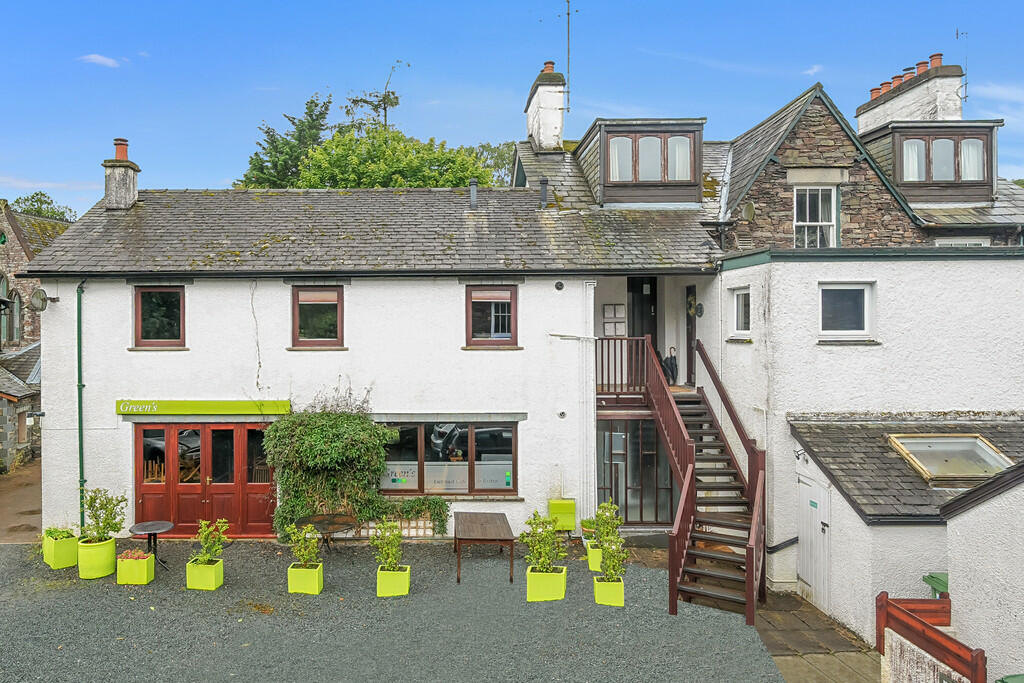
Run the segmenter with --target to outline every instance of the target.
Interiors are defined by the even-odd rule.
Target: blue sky
[[[21,3],[5,7],[4,107],[0,107],[0,196],[10,199],[40,188],[81,212],[102,196],[102,159],[112,156],[112,137],[130,139],[130,157],[142,167],[140,187],[224,188],[244,171],[262,120],[283,128],[282,112],[297,113],[312,91],[331,92],[337,101],[350,92],[382,86],[390,64],[398,58],[412,65],[398,70],[392,83],[403,99],[392,120],[407,133],[462,144],[524,138],[524,99],[545,58],[565,68],[565,1],[368,3],[151,3]],[[872,87],[934,52],[943,51],[946,63],[968,63],[967,118],[1006,118],[999,135],[1001,176],[1024,177],[1024,1],[1004,0],[977,5],[957,1],[829,3],[602,2],[573,0],[571,111],[566,118],[567,137],[578,137],[596,116],[708,116],[707,139],[730,139],[763,118],[819,79],[849,119]],[[967,41],[953,39],[956,28],[968,33]]]

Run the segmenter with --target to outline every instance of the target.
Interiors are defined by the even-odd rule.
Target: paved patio
[[[665,606],[666,572],[632,564],[627,571],[627,607],[620,609],[594,605],[590,573],[576,548],[570,558],[567,599],[556,603],[525,603],[525,564],[517,554],[515,584],[509,585],[507,557],[490,547],[464,549],[462,585],[455,585],[455,560],[450,543],[406,543],[405,560],[413,567],[411,595],[402,598],[376,599],[372,550],[362,544],[346,544],[326,558],[324,593],[317,597],[286,593],[287,550],[273,543],[237,541],[225,552],[225,586],[212,593],[184,590],[184,567],[191,543],[164,541],[159,548],[172,570],[157,569],[157,580],[149,586],[117,586],[112,577],[91,581],[79,580],[74,569],[50,571],[28,545],[0,545],[0,609],[5,627],[0,643],[0,680],[150,680],[156,679],[369,680],[563,680],[782,681],[782,677],[756,631],[745,626],[740,615],[683,603],[677,616],[668,615]],[[119,541],[119,550],[139,544],[134,541]]]
[[[0,543],[29,543],[36,542],[41,532],[41,507],[40,460],[36,459],[17,468],[13,473],[0,476]]]

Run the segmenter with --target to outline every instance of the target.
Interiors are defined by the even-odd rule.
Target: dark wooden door
[[[172,519],[172,498],[169,488],[169,476],[174,472],[170,467],[167,427],[162,425],[137,425],[135,431],[135,451],[137,455],[135,468],[136,496],[135,519],[136,523],[150,521],[168,521]]]
[[[265,424],[249,424],[242,426],[244,469],[242,473],[244,477],[242,500],[243,533],[255,535],[271,534],[273,513],[275,506],[274,489],[272,485],[273,474],[267,463],[263,445],[263,431]]]
[[[168,427],[169,437],[171,488],[174,502],[172,523],[176,524],[174,530],[175,535],[194,535],[198,528],[198,520],[206,518],[205,495],[203,479],[202,454],[202,425],[192,425],[172,425]]]
[[[235,425],[208,425],[205,429],[205,440],[202,462],[206,515],[202,518],[210,520],[226,519],[230,525],[229,533],[241,533],[240,497],[241,485],[238,475],[240,451],[239,447],[240,435]]]
[[[657,326],[656,322],[657,296],[656,278],[650,277],[627,277],[627,292],[629,337],[642,337],[650,334],[654,348],[658,348]]]
[[[696,287],[693,285],[686,287],[685,293],[686,309],[686,338],[685,342],[686,350],[686,383],[692,386],[695,386],[695,354],[696,332],[696,317],[695,312],[691,312],[696,306]]]

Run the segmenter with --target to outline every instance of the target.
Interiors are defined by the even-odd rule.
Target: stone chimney
[[[105,170],[105,186],[104,205],[106,209],[130,209],[138,200],[137,176],[140,171],[140,167],[128,159],[127,154],[128,141],[123,138],[114,138],[115,158],[105,160],[102,164]]]
[[[563,74],[554,71],[554,61],[547,61],[533,83],[528,98],[525,110],[527,117],[527,133],[535,149],[542,151],[562,151],[563,136],[565,81]]]
[[[917,62],[916,69],[908,67],[903,72],[880,86],[872,89],[869,101],[861,105],[856,112],[859,134],[868,131],[893,121],[962,121],[962,103],[960,92],[963,70],[959,65],[942,65],[942,53],[935,53],[926,61]]]

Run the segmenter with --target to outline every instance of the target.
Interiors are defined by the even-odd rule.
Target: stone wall
[[[771,160],[754,183],[741,204],[752,201],[755,207],[753,219],[743,220],[739,206],[731,217],[737,223],[728,237],[733,242],[726,247],[738,248],[737,238],[750,237],[755,248],[770,246],[785,248],[793,248],[794,186],[787,181],[787,170],[837,168],[846,170],[846,179],[839,184],[840,204],[840,245],[846,247],[870,247],[932,244],[932,237],[916,226],[865,159],[858,160],[860,152],[822,101],[815,99],[776,152],[777,162]]]
[[[23,398],[17,402],[5,399],[0,399],[0,461],[6,468],[20,454],[22,460],[40,457],[40,428],[38,418],[28,418],[28,440],[24,442],[18,442],[18,413],[29,411],[40,411],[40,400],[38,395]]]
[[[34,279],[15,279],[15,274],[27,270],[29,259],[12,229],[5,218],[3,212],[0,212],[0,229],[6,237],[6,243],[0,245],[0,276],[6,277],[10,289],[19,293],[21,300],[22,333],[21,340],[17,342],[9,342],[0,338],[0,351],[10,351],[19,349],[40,339],[38,312],[29,310],[28,301],[32,291],[39,286],[39,281]]]

